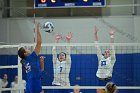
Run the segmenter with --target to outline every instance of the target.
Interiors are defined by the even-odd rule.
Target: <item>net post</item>
[[[24,85],[23,87],[22,80],[22,64],[20,63],[20,59],[21,60],[19,56],[18,57],[18,84],[19,88],[23,89]],[[22,45],[19,45],[18,47],[18,51],[19,50]],[[20,90],[20,92],[21,92],[21,91]]]

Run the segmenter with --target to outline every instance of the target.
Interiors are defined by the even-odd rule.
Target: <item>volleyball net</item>
[[[104,86],[98,86],[97,83],[97,79],[96,74],[98,67],[98,65],[97,50],[95,46],[98,45],[103,54],[105,50],[110,49],[111,44],[109,43],[97,43],[99,44],[91,43],[70,43],[72,44],[62,43],[57,44],[55,43],[51,43],[47,44],[43,43],[41,49],[41,51],[39,56],[45,56],[45,63],[44,61],[45,68],[42,74],[41,80],[43,87],[44,90],[53,89],[73,89],[75,84],[76,85],[80,85],[80,89],[87,90],[89,90],[94,89],[92,90],[104,88]],[[118,87],[118,89],[127,90],[140,90],[140,79],[139,81],[140,75],[140,48],[140,44],[138,43],[114,43],[116,60],[113,70],[113,76],[112,74],[113,81]],[[35,44],[27,44],[23,43],[25,44],[15,45],[0,45],[0,78],[2,79],[4,74],[7,74],[9,83],[7,87],[5,88],[0,88],[0,91],[8,91],[21,90],[25,89],[25,87],[22,80],[26,80],[26,75],[25,70],[24,72],[20,63],[20,59],[17,54],[17,52],[20,47],[24,47],[32,51],[34,50]],[[54,77],[55,72],[57,72],[54,65],[53,64],[53,55],[52,50],[53,46],[56,46],[56,50],[58,55],[60,52],[66,52],[67,48],[66,47],[70,46],[71,48],[70,52],[71,60],[72,61],[70,65],[70,72],[66,73],[64,73],[69,75],[69,82],[71,86],[52,86],[52,84]],[[11,84],[13,80],[14,81],[16,74],[18,77],[18,87],[11,88]],[[62,76],[64,83],[67,78],[63,77]],[[60,78],[62,77],[57,77]]]

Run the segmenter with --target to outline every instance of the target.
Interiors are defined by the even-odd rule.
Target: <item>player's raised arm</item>
[[[110,37],[110,43],[114,43],[114,39],[115,29],[111,28],[113,29],[110,29],[109,33]]]
[[[116,59],[115,52],[114,44],[112,43],[114,43],[114,39],[115,29],[110,29],[109,33],[110,37],[111,49],[112,47],[111,54],[111,58],[113,63],[115,63]]]
[[[95,25],[93,31],[95,37],[95,41],[98,41],[98,32],[99,30]]]
[[[60,34],[56,34],[55,37],[55,43],[58,43],[61,38],[62,40],[62,36]]]
[[[70,43],[71,38],[72,40],[73,33],[71,32],[70,31],[66,37],[67,44],[68,43]]]
[[[71,55],[70,57],[71,51],[71,46],[67,46],[66,48],[67,50],[67,54],[66,52],[67,56],[67,60],[68,62],[66,63],[70,64],[71,62]],[[71,32],[70,31],[66,37],[67,44],[68,43],[70,43],[71,38],[72,40],[73,33]]]
[[[95,47],[96,47],[97,51],[97,55],[99,59],[102,57],[101,49],[100,49],[97,43],[98,43],[98,31],[99,31],[97,27],[95,25],[93,31],[95,39],[95,44],[97,44]]]
[[[53,58],[53,59],[54,64],[57,60],[57,57],[56,46],[53,46],[52,50]],[[60,34],[56,34],[54,38],[55,39],[55,43],[58,43],[59,41],[62,37]]]
[[[37,32],[37,43],[35,49],[36,56],[37,55],[39,55],[41,47],[42,39],[40,31],[40,23],[37,23],[37,30],[36,28]]]

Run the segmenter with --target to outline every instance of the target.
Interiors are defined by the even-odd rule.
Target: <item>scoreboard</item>
[[[35,2],[35,8],[65,8],[80,7],[102,7],[106,6],[106,0],[37,0],[33,1]]]

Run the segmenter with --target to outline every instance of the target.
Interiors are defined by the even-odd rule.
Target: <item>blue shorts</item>
[[[107,80],[100,80],[97,76],[97,86],[104,86],[109,82],[113,82],[112,78],[111,78]]]
[[[28,81],[26,85],[26,93],[40,93],[42,91],[42,87],[40,79],[32,79],[28,80]]]

